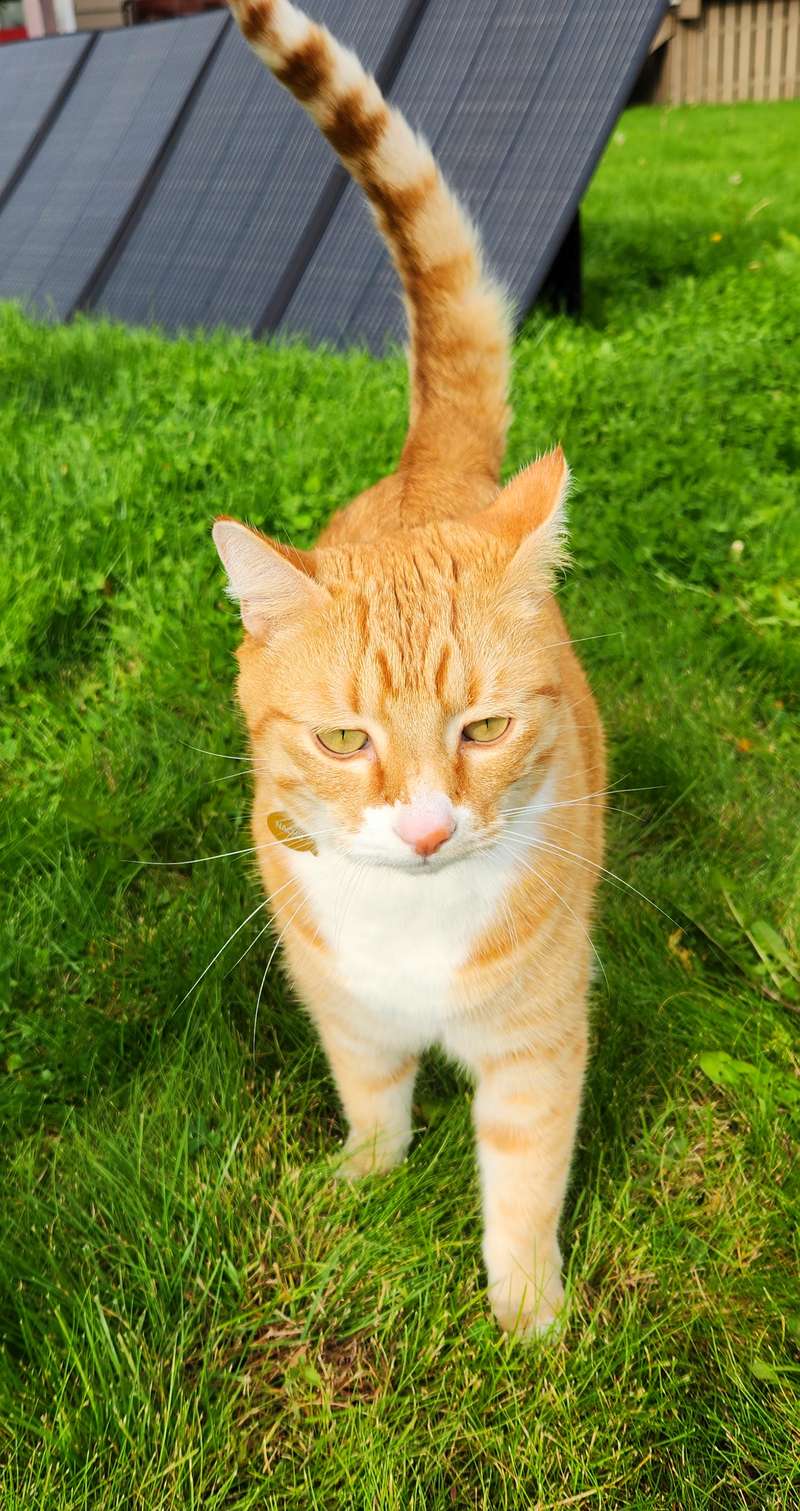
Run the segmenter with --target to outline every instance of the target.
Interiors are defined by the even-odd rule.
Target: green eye
[[[491,743],[497,740],[505,733],[511,722],[508,717],[496,716],[474,721],[466,725],[462,732],[462,737],[468,741],[479,743]]]
[[[368,736],[365,731],[357,729],[327,729],[318,732],[317,738],[326,750],[338,755],[347,755],[352,754],[364,748],[368,742]]]

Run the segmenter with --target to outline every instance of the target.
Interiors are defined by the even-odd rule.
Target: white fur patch
[[[319,931],[333,952],[338,976],[369,1018],[380,1019],[382,1036],[419,1048],[436,1042],[453,1007],[453,977],[469,956],[474,940],[491,922],[516,870],[512,859],[487,852],[436,867],[366,864],[329,850],[316,855],[291,855],[292,869],[301,874]],[[408,854],[408,847],[396,836],[396,845]]]
[[[264,41],[255,39],[251,44],[256,55],[273,71],[281,65],[289,54],[297,50],[305,43],[312,30],[312,23],[306,15],[286,0],[276,0],[270,19],[270,28],[277,44],[273,46]]]
[[[384,805],[366,810],[361,828],[348,856],[321,843],[317,856],[291,852],[289,859],[293,872],[302,880],[318,930],[333,953],[337,975],[384,1043],[415,1051],[447,1040],[460,1053],[447,1029],[458,1009],[455,980],[481,936],[502,913],[503,899],[524,872],[526,856],[519,843],[503,848],[502,844],[475,852],[476,830],[470,809],[454,807],[457,829],[440,854],[423,864],[393,830],[394,807]],[[530,837],[553,796],[549,780],[515,823],[516,832]]]
[[[273,11],[272,26],[280,42],[282,53],[285,55],[296,50],[305,42],[312,27],[309,17],[287,0],[277,0]]]
[[[416,184],[433,165],[433,158],[426,144],[412,129],[401,113],[392,110],[387,125],[372,154],[371,165],[373,171],[388,190],[399,191]]]

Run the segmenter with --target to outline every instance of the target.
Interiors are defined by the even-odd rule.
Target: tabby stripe
[[[507,397],[510,343],[510,315],[503,292],[484,270],[479,236],[440,173],[428,147],[398,111],[386,104],[374,79],[367,75],[356,56],[286,0],[233,0],[233,9],[245,37],[273,73],[307,109],[369,199],[404,285],[411,337],[411,419],[401,463],[403,469],[436,465],[447,471],[498,478],[508,420]]]

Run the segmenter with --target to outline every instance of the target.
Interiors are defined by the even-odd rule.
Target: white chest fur
[[[516,865],[510,856],[486,851],[437,870],[406,872],[386,866],[365,865],[331,852],[316,855],[292,854],[292,869],[301,877],[319,930],[333,954],[336,971],[343,985],[367,1011],[411,1030],[424,1042],[432,1042],[454,1008],[453,987],[455,974],[467,959],[476,940],[502,909],[502,898],[514,879]]]

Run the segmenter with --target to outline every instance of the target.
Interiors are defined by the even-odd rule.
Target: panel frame
[[[21,181],[56,122],[69,96],[85,66],[97,40],[97,34],[86,34],[79,37],[83,44],[82,48],[76,49],[76,57],[67,70],[65,76],[13,166],[0,186],[0,214]],[[51,47],[61,41],[60,37],[45,37],[14,44],[16,48],[29,46],[40,47]]]

